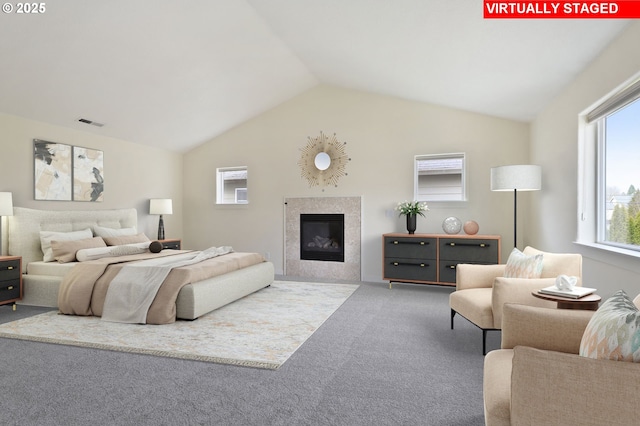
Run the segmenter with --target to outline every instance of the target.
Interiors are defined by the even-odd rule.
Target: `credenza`
[[[501,237],[496,235],[466,235],[383,233],[383,280],[391,282],[398,282],[455,286],[457,264],[464,263],[487,264],[500,264],[501,242]]]

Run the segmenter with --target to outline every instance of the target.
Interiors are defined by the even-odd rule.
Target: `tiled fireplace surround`
[[[361,281],[361,197],[310,197],[308,198],[285,198],[285,275],[292,276],[357,281]],[[344,262],[305,260],[300,260],[300,214],[344,214],[344,241],[345,257]]]

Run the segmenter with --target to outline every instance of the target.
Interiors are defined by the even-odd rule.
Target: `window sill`
[[[435,201],[421,200],[421,202],[425,202],[430,209],[437,209],[448,208],[446,209],[455,208],[465,208],[469,205],[467,200],[453,201]]]
[[[232,209],[230,210],[239,209],[248,209],[248,207],[249,203],[216,203],[215,207],[217,208],[224,209]]]
[[[575,241],[574,244],[582,247],[583,256],[601,262],[620,268],[638,273],[640,273],[640,264],[637,259],[640,259],[640,251],[638,251],[596,243]]]

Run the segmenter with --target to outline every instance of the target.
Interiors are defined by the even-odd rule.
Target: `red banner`
[[[640,18],[640,0],[625,0],[604,2],[599,1],[499,1],[484,0],[484,19],[631,19]]]

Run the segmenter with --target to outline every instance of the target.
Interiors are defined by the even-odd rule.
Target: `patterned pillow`
[[[619,290],[602,304],[590,320],[586,328],[581,342],[579,354],[584,357],[633,362],[640,362],[640,312],[633,302],[623,290]]]
[[[538,254],[530,256],[526,255],[516,248],[514,248],[509,256],[505,267],[504,276],[506,278],[540,278],[543,267],[543,254]]]

